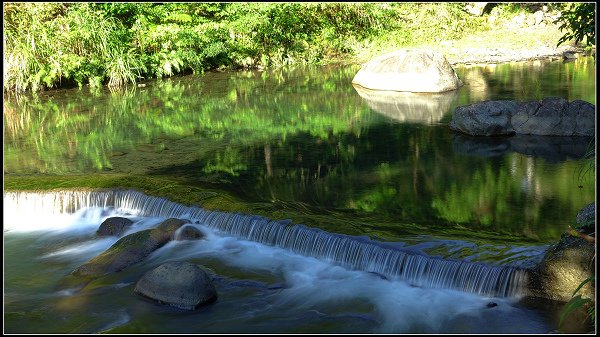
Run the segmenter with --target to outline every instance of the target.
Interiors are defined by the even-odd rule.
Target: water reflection
[[[186,76],[148,83],[146,87],[125,91],[100,91],[89,94],[79,89],[50,91],[35,97],[7,98],[4,102],[4,174],[74,174],[104,172],[166,176],[191,185],[209,182],[230,190],[249,201],[291,203],[347,211],[350,217],[377,217],[377,234],[393,238],[406,234],[406,224],[419,223],[432,233],[465,226],[545,240],[557,238],[580,208],[594,199],[593,176],[576,182],[573,175],[583,163],[578,160],[588,141],[562,138],[513,137],[507,140],[484,139],[476,141],[453,134],[446,126],[454,107],[485,99],[529,100],[552,96],[586,100],[595,103],[595,68],[591,60],[571,63],[553,62],[508,64],[491,67],[457,67],[456,72],[466,81],[463,88],[437,98],[377,97],[354,88],[351,81],[359,66],[304,68],[260,72],[208,73],[203,76]],[[528,194],[520,187],[524,177],[537,185],[535,195]]]
[[[571,159],[582,159],[585,155],[593,139],[590,137],[559,137],[549,136],[527,135],[519,134],[507,137],[476,137],[458,133],[454,133],[452,139],[454,150],[459,153],[467,154],[476,156],[487,157],[501,156],[511,152],[516,152],[529,156],[542,158],[548,162],[553,163],[562,162]]]
[[[459,89],[441,93],[421,93],[399,92],[370,90],[357,85],[353,85],[358,94],[362,97],[373,110],[395,120],[402,122],[430,124],[437,123],[446,115],[457,98]]]
[[[595,105],[595,60],[590,57],[585,57],[566,64],[559,61],[550,62],[538,60],[523,62],[514,62],[499,64],[493,64],[473,66],[461,66],[455,67],[456,72],[463,81],[465,85],[461,95],[459,104],[464,105],[487,100],[511,99],[519,101],[536,100],[548,97],[562,97],[569,100],[582,99]]]

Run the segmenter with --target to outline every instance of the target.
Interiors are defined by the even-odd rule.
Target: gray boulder
[[[570,102],[562,98],[550,97],[539,101],[519,102],[508,100],[481,102],[455,108],[449,127],[453,130],[475,136],[511,135],[515,134],[549,136],[593,136],[595,132],[595,105],[584,101],[578,100]]]
[[[110,217],[103,221],[99,227],[96,233],[100,236],[121,236],[133,222],[133,221],[127,218],[121,217]]]
[[[471,135],[481,135],[485,136],[502,135],[511,135],[516,133],[511,124],[511,116],[519,109],[520,105],[518,102],[507,100],[498,100],[496,101],[486,101],[458,107],[454,111],[451,121],[449,125],[452,130],[457,131]]]
[[[448,91],[457,89],[463,84],[451,66],[442,54],[432,51],[404,49],[379,56],[364,64],[354,77],[352,83],[373,90],[381,90],[415,92],[427,92],[431,93]]]
[[[595,107],[590,103],[579,100],[569,102],[563,98],[552,97],[537,101],[527,102],[521,105],[520,109],[512,116],[511,123],[516,133],[523,134],[561,136],[593,136],[595,131]]]
[[[188,310],[193,310],[202,305],[213,302],[217,299],[217,293],[210,276],[206,271],[194,264],[187,262],[169,262],[161,265],[156,268],[145,273],[135,286],[134,292],[146,297],[153,299],[165,304]]]

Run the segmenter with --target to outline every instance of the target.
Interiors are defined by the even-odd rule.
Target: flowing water
[[[4,178],[28,176],[125,174],[175,179],[190,186],[213,186],[231,192],[245,202],[304,212],[323,220],[314,227],[289,220],[190,207],[130,190],[27,192],[4,191],[5,333],[86,333],[109,332],[142,333],[546,333],[556,329],[559,304],[523,300],[528,268],[538,263],[549,244],[557,240],[580,208],[595,199],[593,173],[586,173],[584,157],[590,138],[514,136],[482,139],[453,134],[447,127],[454,107],[488,99],[532,100],[552,96],[586,100],[595,104],[595,67],[592,60],[582,59],[569,63],[541,61],[455,68],[466,86],[450,94],[432,95],[376,94],[349,85],[358,67],[301,68],[267,72],[210,73],[147,83],[142,87],[118,92],[66,90],[49,91],[38,96],[5,99]],[[168,217],[186,218],[208,235],[204,241],[172,241],[137,265],[99,279],[80,291],[58,287],[66,275],[116,242],[117,238],[96,238],[95,231],[105,218],[118,215],[135,220],[131,232],[152,227]],[[212,275],[220,297],[216,303],[193,312],[157,305],[132,293],[135,283],[144,272],[169,260],[188,260],[204,266]],[[585,331],[586,327],[574,327],[572,331]]]
[[[522,275],[518,269],[463,262],[455,262],[418,255],[414,251],[372,243],[361,238],[339,236],[316,230],[252,216],[210,211],[182,206],[160,198],[150,197],[131,191],[108,192],[6,193],[5,200],[7,217],[20,220],[7,225],[4,241],[6,266],[5,311],[6,332],[95,333],[99,332],[156,333],[320,333],[325,332],[348,333],[461,333],[480,332],[532,333],[552,329],[546,317],[517,304]],[[116,237],[107,238],[94,236],[99,222],[109,216],[126,216],[135,222],[126,234],[151,227],[170,216],[189,219],[208,236],[201,241],[172,241],[138,264],[121,272],[101,278],[81,290],[58,287],[61,278],[117,241]],[[171,260],[184,260],[203,265],[212,276],[219,294],[218,303],[192,313],[169,307],[161,307],[132,293],[136,280],[146,271]],[[35,204],[36,214],[31,214],[31,206]],[[35,256],[25,259],[34,249]],[[78,210],[69,214],[65,209]]]

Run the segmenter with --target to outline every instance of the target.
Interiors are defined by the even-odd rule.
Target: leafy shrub
[[[567,9],[562,11],[560,16],[555,23],[561,23],[560,27],[561,31],[565,30],[567,31],[558,41],[557,46],[572,39],[576,44],[584,40],[587,45],[595,45],[595,23],[596,3],[571,3]]]
[[[476,30],[486,28],[484,19],[472,17],[465,13],[460,3],[194,3],[13,3],[5,4],[5,90],[23,91],[75,84],[96,87],[106,84],[113,87],[134,83],[141,78],[159,78],[186,72],[201,72],[207,69],[264,67],[298,63],[313,64],[351,55],[360,47],[374,50],[370,45],[394,47],[457,38]]]

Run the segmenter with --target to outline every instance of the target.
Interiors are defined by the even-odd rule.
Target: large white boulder
[[[410,92],[431,93],[444,92],[457,89],[463,84],[451,66],[443,55],[437,52],[421,50],[403,49],[379,56],[364,64],[351,82],[368,89]]]

